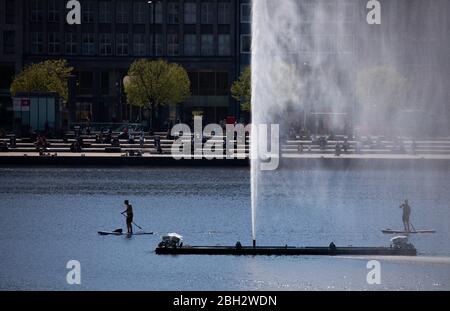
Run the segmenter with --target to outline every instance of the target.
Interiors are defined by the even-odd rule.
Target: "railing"
[[[316,141],[306,140],[283,140],[280,145],[280,150],[282,155],[307,154],[332,154],[336,152],[336,145],[340,144],[339,154],[410,154],[433,155],[450,155],[450,138],[445,139],[423,140],[412,141],[410,140],[405,140],[400,143],[397,141],[383,140],[378,144],[361,143],[360,141],[348,141],[347,148],[344,148],[343,141],[335,141],[329,140],[321,146]],[[111,152],[111,147],[116,147],[118,152],[130,150],[139,150],[152,153],[157,152],[157,145],[160,145],[164,153],[170,153],[174,139],[169,139],[163,136],[155,141],[155,137],[146,135],[144,142],[137,138],[133,140],[123,139],[117,140],[117,147],[111,143],[96,139],[96,135],[83,135],[83,152],[103,152],[107,151]],[[0,144],[7,147],[5,151],[30,152],[36,149],[35,141],[28,139],[16,139],[13,144],[10,137],[0,138]],[[64,139],[48,139],[49,149],[54,152],[69,152],[72,145],[77,140],[74,138],[68,138]],[[249,149],[249,139],[247,139],[245,146],[238,146],[234,139],[231,143],[236,143],[236,147],[241,152],[248,153]],[[226,141],[226,137],[213,137],[220,145],[216,145],[220,150],[220,146],[225,147]],[[188,143],[192,138],[187,138]],[[202,146],[203,142],[197,145]],[[223,145],[219,143],[223,141]]]
[[[81,130],[85,129],[88,127],[93,131],[99,131],[102,129],[106,129],[104,130],[110,129],[113,131],[117,132],[121,131],[126,128],[131,128],[136,129],[141,128],[143,127],[142,123],[119,122],[115,123],[107,122],[73,122],[69,124],[69,130],[75,131],[77,128]]]

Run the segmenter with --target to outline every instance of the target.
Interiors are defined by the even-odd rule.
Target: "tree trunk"
[[[160,117],[160,105],[157,105],[156,108],[156,113],[157,111],[156,116],[157,116],[155,122],[155,127],[157,131],[160,131],[161,130]]]
[[[156,128],[155,125],[156,113],[156,109],[155,111],[156,106],[154,102],[152,102],[151,105],[151,126],[150,130],[153,132],[154,132]]]

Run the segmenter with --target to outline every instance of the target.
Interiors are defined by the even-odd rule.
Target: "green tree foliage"
[[[359,73],[357,79],[357,86],[356,90],[358,99],[361,104],[359,108],[360,116],[360,122],[363,127],[367,127],[378,132],[385,131],[390,131],[398,125],[398,115],[401,109],[407,108],[408,104],[406,100],[407,86],[407,80],[393,68],[388,66],[374,66]]]
[[[243,71],[240,76],[238,80],[234,82],[231,88],[232,97],[241,103],[241,109],[244,111],[251,111],[251,69],[248,65]]]
[[[12,95],[14,96],[18,93],[23,92],[39,92],[43,93],[48,92],[55,92],[66,101],[68,100],[68,79],[73,69],[72,67],[69,67],[66,60],[60,59],[62,60],[50,60],[30,65],[24,68],[24,70],[16,76],[11,85],[10,90]]]
[[[128,77],[125,81],[124,85],[128,100],[132,104],[137,106],[150,108],[152,112],[152,121],[155,116],[155,110],[159,105],[170,104],[177,104],[183,102],[186,98],[190,96],[190,80],[184,68],[177,64],[173,63],[169,63],[163,60],[152,61],[144,59],[134,61],[128,72]]]

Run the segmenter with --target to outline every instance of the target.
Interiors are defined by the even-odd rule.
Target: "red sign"
[[[30,109],[30,99],[21,99],[21,110],[24,111],[29,111]]]
[[[236,117],[232,116],[228,116],[226,119],[226,123],[229,124],[235,124],[236,120]]]
[[[30,99],[28,98],[15,98],[13,102],[13,110],[16,111],[29,111],[30,109]]]

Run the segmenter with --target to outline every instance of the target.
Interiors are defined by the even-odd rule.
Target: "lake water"
[[[162,234],[177,232],[183,235],[188,245],[234,245],[238,240],[247,245],[251,244],[250,187],[249,170],[244,168],[167,168],[163,169],[145,168],[0,168],[0,272],[0,289],[5,290],[331,290],[347,289],[354,290],[450,290],[450,209],[450,175],[448,171],[430,170],[417,171],[368,169],[348,170],[319,169],[309,170],[282,170],[264,174],[257,214],[257,245],[327,246],[332,240],[337,246],[389,246],[389,237],[379,231],[384,228],[402,228],[401,211],[398,207],[403,199],[408,198],[413,209],[412,222],[417,229],[436,229],[436,234],[415,236],[410,239],[420,253],[416,259],[377,258],[381,264],[381,285],[369,285],[366,281],[368,258],[249,256],[156,256],[154,250]],[[148,231],[157,232],[152,236],[121,237],[96,235],[98,230],[113,230],[124,226],[122,201],[128,198],[134,206],[135,222]],[[66,262],[77,259],[81,264],[82,285],[71,286],[66,283]]]

